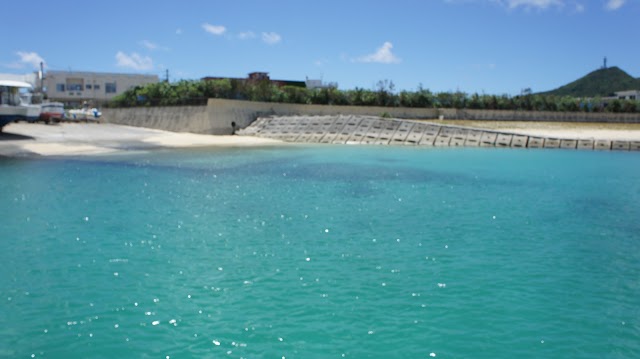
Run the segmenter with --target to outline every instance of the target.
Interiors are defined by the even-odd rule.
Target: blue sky
[[[44,61],[48,70],[148,73],[163,76],[168,68],[171,81],[209,76],[245,77],[248,72],[265,71],[274,79],[303,80],[307,77],[337,83],[341,89],[374,88],[378,80],[392,80],[397,90],[414,90],[420,85],[435,92],[456,91],[517,95],[523,88],[531,88],[534,92],[554,89],[599,68],[606,55],[610,66],[618,66],[635,77],[640,77],[640,53],[639,38],[640,0],[353,0],[187,1],[63,1],[6,2],[0,15],[3,31],[0,41],[0,73],[25,73],[36,69],[39,62]]]

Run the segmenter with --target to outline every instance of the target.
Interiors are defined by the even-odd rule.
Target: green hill
[[[599,96],[603,97],[613,95],[616,91],[635,90],[640,90],[640,79],[634,78],[624,71],[617,67],[610,67],[601,69],[594,71],[575,81],[551,91],[540,93],[546,95],[581,97],[595,97]]]

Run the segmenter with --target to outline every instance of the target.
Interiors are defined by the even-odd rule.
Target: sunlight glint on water
[[[198,150],[64,160],[0,159],[0,260],[2,267],[0,278],[0,357],[68,358],[111,357],[190,358],[212,357],[263,358],[428,358],[490,357],[495,358],[586,357],[631,358],[640,356],[640,285],[640,157],[637,153],[482,149],[432,149],[329,146],[224,150]]]

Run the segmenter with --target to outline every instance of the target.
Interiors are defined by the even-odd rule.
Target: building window
[[[88,84],[84,87],[88,90],[92,89],[92,85],[90,84]]]
[[[83,91],[84,85],[84,79],[80,78],[67,78],[65,82],[66,82],[66,90],[69,91]]]
[[[115,82],[113,83],[105,83],[105,93],[116,93],[116,84]]]
[[[56,91],[59,92],[65,92],[65,84],[63,83],[58,83],[60,84],[56,84]]]
[[[93,86],[94,88],[94,90],[99,90],[100,89],[100,85],[98,84],[97,84]]]

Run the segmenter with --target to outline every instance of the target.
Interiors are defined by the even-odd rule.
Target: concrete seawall
[[[261,116],[320,115],[338,115],[343,114],[380,116],[384,114],[399,118],[415,119],[438,118],[438,109],[397,108],[353,106],[307,105],[215,99],[209,99],[207,106],[144,107],[104,109],[103,114],[104,121],[110,123],[158,129],[179,132],[187,132],[218,135],[228,135],[248,126]]]
[[[445,119],[466,120],[475,120],[479,121],[483,120],[496,121],[533,121],[556,122],[582,122],[621,123],[640,123],[640,114],[636,113],[596,113],[574,112],[531,111],[491,110],[450,109],[439,109],[439,116]]]
[[[511,133],[452,126],[445,126],[434,123],[395,119],[391,119],[369,116],[337,115],[333,116],[299,116],[261,117],[245,129],[240,130],[237,134],[278,139],[288,142],[308,143],[355,144],[435,146],[497,147],[532,148],[560,148],[564,149],[640,151],[640,141],[620,141],[539,137]]]
[[[299,115],[316,116],[339,115],[384,116],[405,119],[435,119],[439,118],[459,120],[482,120],[571,122],[636,123],[640,123],[640,114],[561,112],[474,110],[419,108],[344,106],[309,105],[231,100],[209,99],[207,106],[143,107],[103,109],[103,117],[106,122],[124,125],[153,128],[161,130],[218,135],[229,135],[250,125],[259,117],[270,116],[290,116]]]
[[[139,127],[143,127],[176,132],[187,132],[203,134],[215,134],[215,125],[209,118],[207,106],[177,106],[173,107],[145,107],[123,108],[107,108],[102,111],[102,120],[109,123]]]

